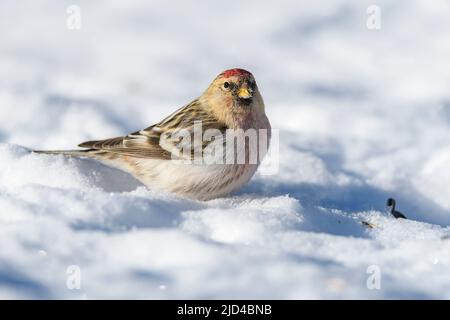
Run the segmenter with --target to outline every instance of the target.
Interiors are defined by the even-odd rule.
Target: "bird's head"
[[[224,71],[216,77],[206,91],[203,96],[216,113],[232,114],[241,116],[255,112],[260,112],[264,113],[264,103],[261,95],[259,92],[255,79],[251,73],[243,69],[234,68]]]
[[[388,209],[392,209],[395,208],[395,200],[392,198],[388,198],[386,204],[386,205]]]

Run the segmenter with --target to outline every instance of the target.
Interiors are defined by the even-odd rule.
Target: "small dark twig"
[[[407,219],[405,215],[402,213],[396,210],[395,211],[396,203],[395,199],[391,198],[390,197],[387,201],[387,209],[391,215],[392,214],[397,220],[398,218]]]

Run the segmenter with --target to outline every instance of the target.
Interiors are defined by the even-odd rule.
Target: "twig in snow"
[[[395,209],[396,203],[395,199],[391,198],[390,197],[387,201],[387,209],[389,213],[393,215],[396,219],[400,218],[405,219],[407,219],[406,216],[402,213],[396,210]]]

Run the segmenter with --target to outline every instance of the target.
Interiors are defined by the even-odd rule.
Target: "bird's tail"
[[[33,150],[32,153],[44,154],[53,155],[62,155],[72,157],[92,157],[96,155],[96,154],[95,150],[91,149],[87,149],[83,150]]]

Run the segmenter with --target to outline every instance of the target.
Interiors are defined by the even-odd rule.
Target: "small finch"
[[[93,158],[107,165],[128,172],[148,187],[168,191],[190,199],[207,200],[223,196],[238,189],[247,183],[256,171],[267,150],[271,133],[271,127],[265,112],[263,100],[253,76],[250,72],[242,69],[230,69],[219,74],[201,96],[164,119],[160,122],[145,129],[121,137],[80,143],[80,150],[34,151],[41,153]]]

